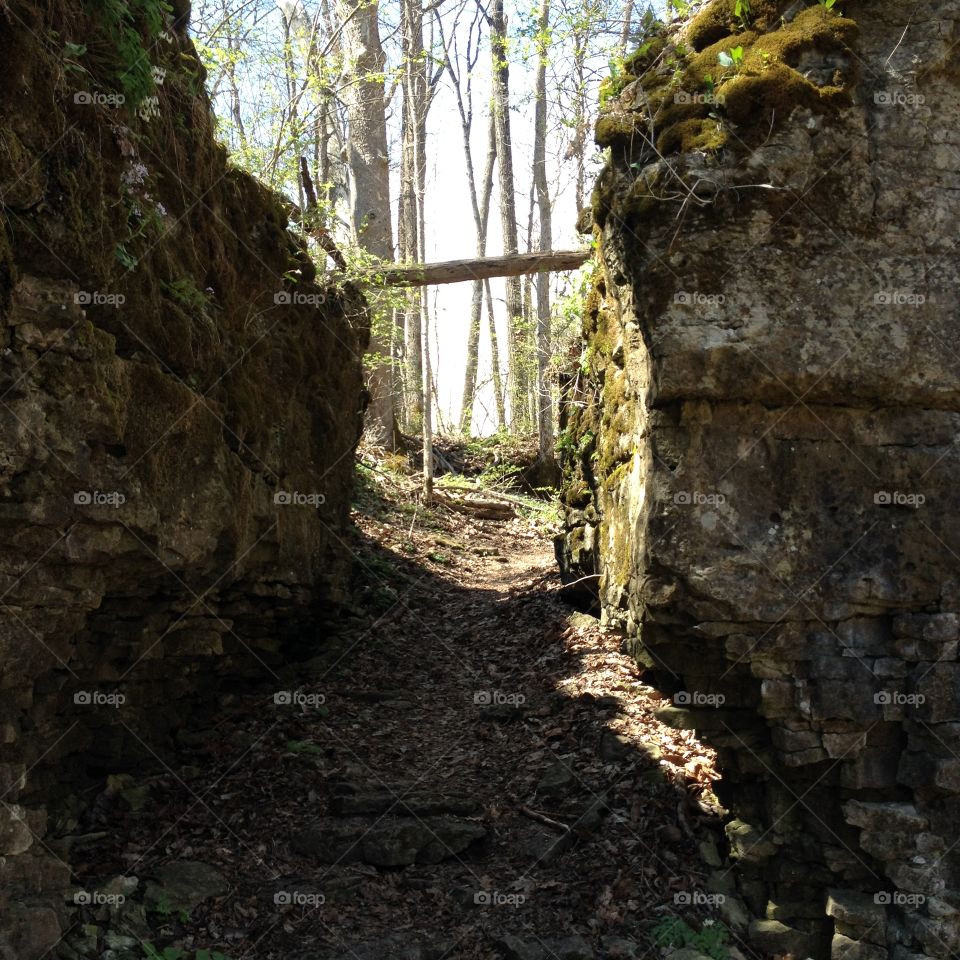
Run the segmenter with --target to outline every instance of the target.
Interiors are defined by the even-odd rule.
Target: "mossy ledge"
[[[663,157],[694,151],[715,155],[722,151],[747,152],[759,144],[799,106],[825,113],[850,104],[850,92],[857,79],[857,61],[849,52],[858,30],[855,20],[816,3],[811,5],[759,2],[746,20],[738,24],[734,17],[732,0],[711,0],[686,21],[654,25],[649,36],[616,76],[607,81],[603,93],[604,107],[596,127],[596,140],[601,146],[653,152]]]

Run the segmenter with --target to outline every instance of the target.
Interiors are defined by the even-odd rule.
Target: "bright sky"
[[[469,258],[477,253],[472,209],[467,184],[460,119],[454,95],[445,81],[428,114],[428,178],[426,202],[427,257],[430,261]],[[434,367],[441,418],[454,426],[460,410],[465,364],[472,284],[462,282],[429,289],[434,325]],[[520,246],[524,250],[531,178],[534,103],[530,95],[534,81],[533,63],[510,62],[511,99],[516,105],[511,116]],[[575,231],[574,164],[548,156],[549,181],[553,198],[553,248],[574,250],[589,242]],[[474,78],[473,156],[478,180],[485,160],[488,119],[485,106],[489,90],[488,54],[485,50]],[[487,385],[478,391],[473,432],[484,435],[495,429],[489,341],[484,323],[481,328],[481,344],[478,383]],[[504,280],[494,280],[491,287],[496,302],[501,366],[505,366],[507,351]],[[503,250],[495,175],[487,248],[488,254],[497,255]],[[587,200],[595,171],[595,166],[588,171]],[[587,155],[598,152],[591,142]],[[554,277],[554,285],[561,283],[562,277]],[[535,213],[534,244],[538,219]],[[396,176],[392,188],[396,197]]]
[[[475,230],[466,173],[460,116],[447,73],[443,74],[428,117],[426,217],[427,261],[435,261],[474,257],[476,252]],[[428,289],[432,323],[433,363],[441,426],[453,427],[458,422],[465,366],[472,283],[458,283]],[[520,250],[526,249],[534,113],[533,88],[537,58],[528,50],[510,45],[511,118]],[[556,117],[548,114],[548,178],[553,196],[553,249],[578,248],[587,242],[575,232],[574,162],[561,159],[566,148],[569,130],[557,127]],[[474,110],[472,144],[476,176],[480,178],[486,153],[490,53],[485,38],[473,79]],[[487,434],[495,429],[489,341],[484,315],[481,330],[477,401],[475,405],[474,432]],[[249,79],[239,78],[246,106],[253,121],[262,110],[269,88],[259,84],[255,67]],[[497,314],[501,367],[506,382],[507,344],[503,279],[491,281]],[[503,253],[495,176],[487,248],[489,255]],[[278,10],[259,6],[263,18],[258,29],[276,38],[282,24]],[[391,104],[390,137],[399,136],[399,90]],[[522,0],[508,2],[507,17],[519,18],[530,11]],[[606,72],[606,62],[592,64],[597,73],[587,101],[596,104],[598,79]],[[391,188],[394,225],[399,184],[397,171],[393,172]],[[596,161],[588,167],[586,187],[587,200],[598,165]],[[592,138],[588,144],[588,157],[598,158]],[[314,7],[312,0],[299,0],[308,14]],[[255,39],[248,53],[254,60],[259,54]],[[554,89],[551,64],[547,76],[548,91]],[[564,275],[553,275],[554,288],[565,281]],[[226,105],[222,99],[214,105],[222,111]],[[466,34],[466,17],[460,28]],[[538,244],[535,225],[534,246]]]

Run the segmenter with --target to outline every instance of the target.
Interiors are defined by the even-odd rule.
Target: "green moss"
[[[730,35],[736,29],[733,17],[733,5],[730,1],[726,3],[710,3],[692,19],[686,31],[687,40],[695,51],[701,51],[706,47]]]
[[[769,136],[771,125],[785,120],[797,106],[823,112],[848,104],[856,77],[854,67],[838,67],[829,85],[817,86],[795,69],[805,51],[843,54],[856,37],[858,25],[851,19],[826,11],[818,4],[801,11],[789,22],[777,18],[773,5],[755,4],[756,16],[750,29],[735,33],[730,0],[714,0],[670,40],[661,38],[638,57],[627,61],[627,70],[638,77],[631,105],[618,101],[602,112],[597,124],[597,140],[602,146],[629,145],[641,132],[646,139],[652,128],[656,149],[664,156],[694,151],[714,153],[731,146],[750,150]],[[742,47],[743,59],[736,69],[722,66],[720,56],[734,47]]]

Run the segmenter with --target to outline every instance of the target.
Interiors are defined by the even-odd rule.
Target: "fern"
[[[151,58],[144,41],[145,35],[149,44],[164,30],[165,16],[173,9],[163,0],[86,0],[102,26],[108,51],[101,58],[113,84],[123,93],[127,107],[134,112],[154,91],[156,85]]]

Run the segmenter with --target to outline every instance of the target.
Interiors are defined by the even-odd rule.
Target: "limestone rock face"
[[[166,754],[173,734],[195,712],[214,706],[219,692],[253,681],[272,681],[287,656],[323,644],[323,622],[344,592],[347,559],[339,538],[345,524],[362,409],[361,356],[368,332],[359,297],[310,283],[315,272],[287,227],[287,213],[277,196],[232,168],[215,140],[200,62],[182,24],[156,4],[157,24],[129,15],[147,61],[124,63],[110,36],[113,5],[14,2],[0,8],[0,795],[0,956],[26,960],[46,954],[57,936],[68,872],[47,843],[52,832],[83,832],[79,811],[64,803],[73,789]]]
[[[914,18],[897,3],[880,0],[843,33],[846,70],[824,110],[809,100],[765,115],[762,139],[725,120],[720,152],[653,154],[643,107],[654,96],[625,89],[601,132],[612,151],[593,200],[603,268],[585,320],[585,374],[570,382],[566,408],[566,532],[557,553],[570,581],[597,574],[604,617],[624,627],[674,703],[669,722],[694,726],[719,750],[724,777],[717,790],[735,817],[728,853],[737,863],[737,896],[755,918],[749,929],[761,949],[817,957],[953,957],[960,948],[960,859],[955,845],[960,796],[960,665],[957,661],[957,615],[960,610],[960,454],[955,440],[960,430],[960,240],[960,92],[958,4],[921,4]],[[785,57],[789,68],[811,84],[826,82],[809,64],[810,50]],[[718,51],[736,43],[721,27]],[[762,25],[746,56],[765,42]]]

